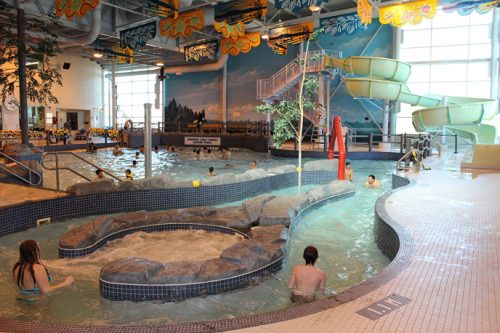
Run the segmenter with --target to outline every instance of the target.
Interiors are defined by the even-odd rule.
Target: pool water
[[[269,153],[259,153],[244,149],[231,151],[231,156],[229,160],[222,160],[219,152],[215,151],[204,159],[198,159],[193,155],[192,148],[179,149],[175,152],[169,152],[162,148],[158,153],[152,153],[152,176],[169,173],[176,180],[186,180],[201,179],[207,177],[209,167],[213,167],[216,175],[227,173],[239,174],[248,170],[251,161],[257,161],[259,168],[267,169],[286,164],[296,164],[296,160],[291,159],[271,157]],[[123,179],[125,178],[125,170],[131,169],[134,179],[144,178],[145,174],[144,165],[145,161],[143,153],[137,159],[135,155],[138,150],[134,149],[123,149],[124,154],[119,156],[113,156],[112,149],[99,149],[97,153],[79,152],[78,155]],[[69,167],[91,179],[95,177],[95,168],[69,155],[59,155],[59,167]],[[85,180],[66,170],[60,170],[60,188],[65,189],[76,182],[84,182]],[[44,170],[44,187],[56,189],[56,175],[55,171]],[[50,167],[55,167],[55,155],[48,155],[45,159],[45,164]],[[132,160],[137,160],[137,167],[132,166]]]
[[[138,303],[128,302],[114,302],[100,298],[97,279],[89,276],[101,266],[95,264],[93,257],[80,259],[76,264],[70,259],[57,259],[58,237],[68,230],[86,222],[89,218],[73,219],[51,225],[29,230],[19,233],[5,236],[0,239],[0,317],[86,325],[135,323],[140,324],[174,323],[193,321],[230,318],[281,309],[291,306],[287,284],[293,265],[303,264],[302,251],[306,246],[313,245],[318,248],[320,257],[316,265],[327,273],[327,290],[337,293],[358,284],[379,272],[389,263],[389,259],[382,254],[374,242],[373,236],[374,204],[379,196],[390,189],[391,173],[394,168],[394,162],[372,161],[352,161],[354,172],[355,195],[345,199],[331,201],[305,215],[301,223],[297,225],[291,239],[289,257],[282,270],[257,285],[234,291],[205,297],[188,299],[177,303],[149,302]],[[24,239],[35,239],[41,244],[42,254],[56,281],[62,280],[63,276],[71,272],[77,281],[69,287],[55,292],[50,298],[38,304],[25,304],[15,301],[16,289],[10,271],[18,256],[17,251],[18,244]],[[383,185],[381,189],[369,189],[362,187],[367,175],[374,173]],[[297,188],[282,190],[278,194],[296,194]],[[135,249],[124,249],[125,253],[134,255]]]

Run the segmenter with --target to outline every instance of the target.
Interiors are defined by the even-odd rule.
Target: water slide
[[[324,61],[325,67],[334,67],[339,68],[352,75],[363,76],[346,78],[345,83],[350,94],[354,97],[361,97],[373,99],[383,99],[411,104],[424,107],[412,113],[413,125],[418,132],[438,132],[444,125],[453,132],[476,143],[492,144],[496,142],[496,127],[482,122],[495,118],[497,111],[498,105],[496,100],[465,97],[422,95],[412,94],[405,83],[409,78],[411,71],[411,65],[397,60],[386,58],[354,56],[344,59],[338,59],[325,56]]]

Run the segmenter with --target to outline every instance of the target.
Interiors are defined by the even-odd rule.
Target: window
[[[434,19],[424,21],[416,26],[410,25],[403,27],[400,49],[400,60],[410,63],[412,67],[412,73],[407,84],[412,93],[425,94],[490,98],[491,79],[490,74],[492,44],[491,35],[493,11],[485,14],[473,13],[467,16],[461,16],[456,13],[444,13],[439,9]],[[407,104],[401,104],[401,111],[398,115],[397,132],[415,132],[411,125],[411,113],[421,108],[411,106]]]

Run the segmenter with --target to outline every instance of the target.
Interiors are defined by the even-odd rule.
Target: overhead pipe
[[[199,72],[214,71],[222,69],[227,62],[228,58],[228,54],[224,55],[221,55],[217,61],[213,63],[197,65],[182,65],[176,66],[164,67],[164,73],[167,74],[188,73],[195,72]]]
[[[96,40],[100,33],[101,29],[101,22],[102,4],[99,4],[95,9],[91,11],[91,21],[90,25],[91,27],[89,31],[84,35],[75,37],[57,36],[58,42],[67,43],[70,45],[64,45],[64,47],[67,47],[79,45],[88,45],[92,43]]]

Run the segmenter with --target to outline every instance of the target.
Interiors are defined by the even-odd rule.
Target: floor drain
[[[37,221],[37,226],[42,226],[47,225],[51,223],[51,218],[49,217],[45,218],[39,219]]]

